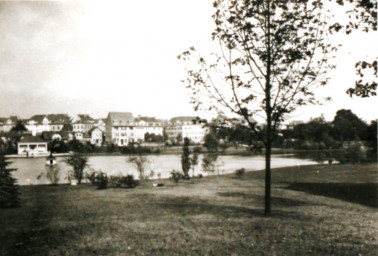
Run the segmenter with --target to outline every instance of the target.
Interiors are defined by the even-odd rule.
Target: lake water
[[[18,170],[13,173],[13,177],[17,178],[20,185],[43,184],[48,184],[50,183],[46,176],[47,167],[45,158],[17,158],[9,160],[13,163],[9,166]],[[138,173],[135,167],[127,162],[128,156],[90,156],[88,162],[89,166],[85,171],[92,169],[98,171],[103,171],[109,175],[128,174],[133,174],[137,179]],[[219,174],[233,173],[237,169],[244,168],[248,171],[253,170],[262,170],[265,166],[265,158],[262,156],[219,156],[217,162]],[[159,173],[161,178],[166,178],[170,177],[170,173],[173,169],[181,172],[181,155],[152,155],[148,156],[149,162],[147,172],[153,169],[154,175],[152,178],[157,178]],[[316,164],[315,161],[308,159],[301,159],[292,157],[282,156],[273,156],[271,164],[273,168],[291,166],[295,166]],[[64,157],[57,157],[57,165],[60,171],[60,183],[68,183],[67,175],[73,169],[64,162]],[[195,175],[202,174],[207,175],[201,171],[201,164],[198,164],[195,169]]]

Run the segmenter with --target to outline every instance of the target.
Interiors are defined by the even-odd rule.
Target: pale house
[[[89,132],[90,138],[90,142],[92,145],[101,146],[103,142],[103,133],[99,127],[93,127]]]
[[[101,119],[96,120],[94,124],[94,128],[95,127],[99,128],[102,132],[105,132],[106,126],[105,128],[106,119],[105,119],[99,118]]]
[[[203,143],[205,135],[208,133],[208,129],[198,122],[195,117],[189,116],[182,116],[178,117],[175,117],[170,120],[167,129],[166,127],[166,132],[168,139],[173,140],[177,140],[178,136],[183,140],[178,142],[183,142],[184,139],[187,138],[193,143]]]
[[[163,125],[163,121],[157,119],[153,117],[140,117],[140,116],[135,119],[134,125],[135,124],[134,130],[135,138],[138,141],[144,141],[145,135],[147,133],[156,135],[163,136],[164,130]]]
[[[55,132],[59,132],[62,130],[64,126],[71,123],[71,120],[69,116],[65,114],[51,114],[46,117],[51,121],[50,125],[51,127],[51,131]]]
[[[49,154],[48,149],[47,142],[40,138],[41,137],[31,136],[25,136],[25,137],[21,139],[18,143],[18,153],[19,155],[32,156],[41,156],[47,155]]]
[[[127,146],[131,142],[136,141],[134,130],[134,118],[131,112],[109,112],[108,116],[106,120],[106,141],[109,143],[113,143],[119,146]]]
[[[72,124],[73,128],[73,132],[82,132],[86,133],[91,129],[94,127],[95,121],[93,118],[88,115],[82,114],[78,114],[74,120],[73,118]]]

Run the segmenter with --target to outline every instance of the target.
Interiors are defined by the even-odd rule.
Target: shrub
[[[245,172],[245,168],[240,168],[242,169],[238,169],[235,171],[235,175],[239,178],[242,178]]]
[[[202,147],[198,146],[197,146],[193,148],[193,153],[201,153],[202,151]]]
[[[111,176],[107,177],[107,186],[109,187],[128,188],[135,188],[138,184],[133,175],[127,175],[125,176],[119,175],[117,176]],[[93,184],[98,186],[102,179],[101,174],[105,174],[101,172],[94,172],[89,175],[88,174],[88,178],[92,183]]]
[[[99,190],[100,189],[105,189],[108,187],[109,181],[110,180],[106,174],[100,171],[97,172],[97,171],[92,170],[90,174],[89,172],[86,176],[86,180],[87,178],[92,184],[97,186]]]
[[[92,169],[91,170],[91,171],[87,173],[86,172],[85,178],[91,182],[91,184],[96,185],[96,176],[97,172]]]
[[[315,161],[320,164],[324,163],[328,158],[329,161],[329,156],[327,159],[327,154],[323,151],[319,151],[315,152],[315,153],[313,157],[314,161]]]
[[[173,170],[172,170],[170,179],[172,179],[176,184],[178,183],[180,179],[184,179],[185,177],[186,176],[181,173],[177,171]]]
[[[356,142],[351,144],[344,150],[339,154],[335,156],[336,160],[343,164],[344,163],[358,163],[366,161],[367,157],[366,151],[363,149],[360,143]]]
[[[109,176],[108,179],[108,186],[111,187],[121,187],[121,183],[122,175],[117,175],[119,176]]]
[[[97,186],[98,189],[106,189],[108,186],[108,178],[106,174],[102,172],[98,172],[100,173],[97,173],[95,182]]]
[[[135,188],[137,185],[137,181],[135,180],[133,175],[129,175],[122,177],[120,180],[120,186],[124,188]]]

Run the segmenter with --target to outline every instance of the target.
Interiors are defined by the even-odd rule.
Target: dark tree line
[[[300,149],[321,149],[342,147],[342,142],[359,141],[366,141],[369,147],[376,151],[377,145],[376,147],[377,141],[376,137],[377,135],[377,120],[373,121],[369,124],[362,120],[350,110],[342,109],[336,112],[333,122],[327,122],[322,118],[315,118],[306,123],[298,124],[291,128],[282,131],[283,135],[288,147],[294,147]],[[296,142],[289,144],[293,139]]]

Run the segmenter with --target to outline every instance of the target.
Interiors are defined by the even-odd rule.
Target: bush
[[[362,147],[360,143],[356,142],[351,144],[344,150],[339,154],[335,156],[336,160],[343,164],[346,163],[358,163],[363,162],[367,160],[367,156],[366,152]]]
[[[245,172],[245,168],[240,168],[242,169],[238,169],[235,171],[235,175],[239,178],[242,178]]]
[[[135,188],[137,185],[137,181],[135,180],[133,175],[129,175],[122,177],[120,180],[120,187],[127,188]]]
[[[95,180],[98,189],[106,189],[108,186],[108,178],[106,174],[102,172],[99,172],[96,177],[96,182]]]
[[[172,179],[176,184],[178,183],[180,179],[184,179],[185,177],[186,176],[181,173],[177,171],[173,170],[172,170],[170,179]]]
[[[193,148],[193,153],[201,153],[202,151],[202,147],[198,146],[197,146]]]
[[[86,179],[88,179],[92,184],[97,186],[99,190],[100,189],[106,189],[108,186],[109,180],[110,180],[106,174],[100,171],[98,172],[92,170],[92,172],[86,175]]]

